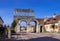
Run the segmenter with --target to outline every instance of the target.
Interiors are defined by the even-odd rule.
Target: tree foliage
[[[11,25],[13,28],[17,25],[17,22],[14,20]]]

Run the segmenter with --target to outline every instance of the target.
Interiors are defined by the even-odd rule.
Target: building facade
[[[15,9],[14,21],[15,19],[17,23],[17,24],[15,28],[16,33],[19,33],[21,30],[20,31],[21,27],[20,23],[23,21],[25,21],[27,25],[26,28],[27,30],[25,31],[30,32],[38,32],[38,33],[46,31],[49,32],[59,32],[59,28],[60,30],[59,25],[60,21],[59,23],[60,19],[60,15],[57,15],[55,14],[50,18],[47,17],[42,19],[43,18],[35,18],[34,15],[34,11],[31,9]],[[33,22],[31,21],[35,22],[35,25],[33,26],[31,26],[30,22]]]
[[[45,30],[49,32],[59,32],[59,29],[60,27],[59,27],[60,15],[58,15],[54,14],[51,18],[44,19],[47,21],[44,22]]]

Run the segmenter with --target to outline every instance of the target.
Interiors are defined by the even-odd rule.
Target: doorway
[[[42,32],[42,26],[40,26],[40,32]]]

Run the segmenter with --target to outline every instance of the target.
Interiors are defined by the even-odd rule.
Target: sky
[[[0,15],[2,18],[4,22],[4,24],[8,25],[12,25],[11,24],[14,18],[13,16],[15,15],[14,10],[14,8],[24,8],[22,9],[30,8],[34,10],[34,16],[37,18],[44,18],[46,16],[50,17],[54,14],[52,13],[56,13],[58,16],[60,13],[60,0],[0,0]]]

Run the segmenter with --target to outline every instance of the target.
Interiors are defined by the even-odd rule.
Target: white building
[[[52,17],[47,19],[44,23],[45,30],[49,32],[59,32],[59,24],[58,26],[60,19],[60,15],[58,15],[54,14]]]

